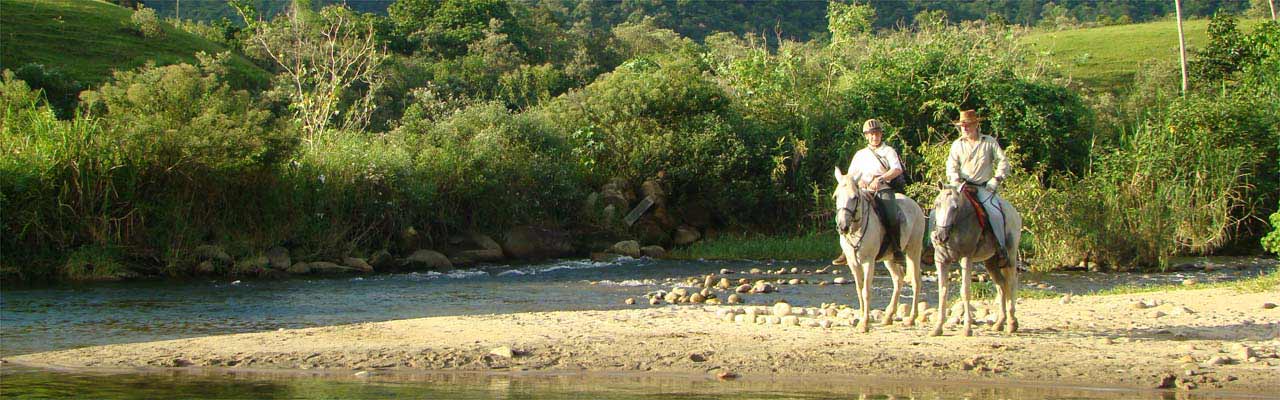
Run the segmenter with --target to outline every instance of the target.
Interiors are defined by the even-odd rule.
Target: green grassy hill
[[[1021,38],[1021,42],[1034,51],[1043,53],[1061,66],[1066,74],[1082,82],[1086,87],[1105,90],[1116,90],[1132,79],[1137,68],[1147,59],[1164,59],[1174,62],[1178,60],[1178,39],[1176,22],[1171,20],[1147,23],[1061,31],[1032,33]],[[1189,50],[1204,44],[1207,39],[1208,19],[1185,21],[1183,27]],[[1265,20],[1239,20],[1238,28],[1243,32],[1248,32]]]
[[[96,0],[0,0],[0,66],[13,69],[30,62],[40,63],[50,68],[55,68],[84,84],[94,85],[110,78],[112,70],[127,70],[136,68],[152,60],[160,65],[196,62],[195,54],[200,51],[214,53],[225,50],[221,45],[165,24],[163,37],[143,38],[130,29],[131,10]],[[247,84],[261,84],[269,80],[269,74],[243,57],[235,56],[231,65],[236,80],[245,80]]]

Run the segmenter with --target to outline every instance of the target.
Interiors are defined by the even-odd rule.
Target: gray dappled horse
[[[891,325],[897,311],[902,284],[903,272],[896,262],[892,248],[879,255],[882,242],[885,237],[885,228],[872,209],[875,199],[871,192],[860,189],[856,184],[858,178],[843,174],[837,166],[834,173],[838,184],[833,196],[836,201],[836,220],[840,238],[840,245],[853,275],[860,305],[861,317],[856,329],[867,333],[870,314],[870,289],[874,275],[875,262],[884,260],[893,280],[893,293],[882,323],[886,325]],[[925,216],[920,206],[913,199],[897,193],[895,200],[905,220],[900,223],[900,237],[905,239],[902,249],[905,258],[906,272],[911,278],[912,298],[909,316],[904,317],[904,324],[912,327],[918,316],[917,304],[921,286],[920,264],[925,228]]]
[[[1015,303],[1018,280],[1017,262],[1022,222],[1020,215],[1011,204],[1001,198],[999,205],[1005,214],[1005,233],[1007,248],[1007,257],[997,257],[998,245],[992,232],[981,228],[974,205],[962,195],[963,186],[940,186],[933,210],[934,225],[931,240],[935,251],[934,262],[937,268],[939,293],[938,320],[931,336],[940,335],[947,317],[948,266],[952,262],[959,261],[961,268],[961,295],[963,299],[963,336],[971,336],[973,319],[969,311],[970,293],[970,271],[973,263],[986,261],[985,266],[996,288],[1000,314],[992,329],[998,331],[1002,329],[1007,333],[1015,333],[1018,326],[1015,311]],[[980,191],[975,195],[980,203],[991,199],[982,196],[996,196]]]

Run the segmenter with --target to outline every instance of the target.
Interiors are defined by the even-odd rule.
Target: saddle
[[[966,200],[971,204],[974,209],[980,226],[983,232],[987,232],[991,231],[988,216],[984,206],[977,200],[975,192],[971,190],[962,190],[961,192]]]

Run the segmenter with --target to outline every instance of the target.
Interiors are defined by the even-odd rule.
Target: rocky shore
[[[1280,309],[1275,308],[1280,292],[1245,293],[1220,288],[1137,294],[1025,300],[1018,303],[1022,331],[1012,337],[982,330],[973,337],[960,337],[951,329],[942,337],[925,337],[926,327],[878,326],[869,334],[854,333],[847,319],[800,307],[770,307],[730,305],[697,305],[650,307],[626,310],[534,313],[429,318],[94,347],[11,357],[5,361],[41,367],[87,368],[324,370],[364,375],[416,371],[621,371],[708,374],[728,379],[745,376],[831,376],[1020,383],[1045,383],[1153,389],[1238,392],[1259,394],[1280,393]]]

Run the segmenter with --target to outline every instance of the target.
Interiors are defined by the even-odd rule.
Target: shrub
[[[140,35],[145,38],[157,38],[163,35],[164,31],[160,21],[153,9],[145,7],[140,7],[132,13],[131,22],[133,29]]]

